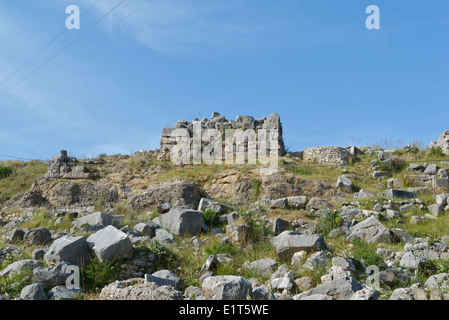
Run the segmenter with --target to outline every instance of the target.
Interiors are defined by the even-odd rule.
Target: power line
[[[45,75],[36,81],[32,83],[27,87],[24,88],[18,92],[17,91],[17,95],[19,95],[24,91],[32,87],[36,84],[44,79],[61,68],[64,65],[77,56],[82,52],[95,43],[108,33],[114,29],[122,23],[131,16],[141,9],[151,1],[152,0],[146,0],[140,5],[131,12],[117,23],[111,27],[105,32],[104,32],[98,37],[94,40],[79,50],[73,55],[60,64],[55,68]]]
[[[38,56],[44,51],[57,40],[69,29],[65,28],[58,34],[58,35],[40,50],[32,57],[27,61],[0,83],[0,87],[1,86],[15,75],[20,71]],[[91,5],[88,9],[81,14],[81,17],[85,15],[88,12],[101,0],[97,0],[96,2]]]
[[[10,158],[11,159],[26,160],[30,161],[41,160],[39,159],[34,159],[24,158],[22,157],[12,156],[0,154],[0,157]]]
[[[5,93],[18,85],[27,79],[39,70],[46,65],[52,60],[77,41],[91,30],[98,24],[108,16],[121,5],[127,0],[123,0],[120,2],[105,14],[85,31],[78,36],[73,40],[61,49],[48,59],[42,64],[36,68],[26,76],[8,88],[2,92],[0,93],[0,97],[1,96]]]
[[[168,11],[158,18],[149,24],[144,27],[140,30],[120,43],[115,47],[110,50],[91,63],[86,65],[82,68],[77,71],[64,79],[54,86],[50,88],[26,104],[28,105],[32,103],[42,97],[55,88],[63,84],[79,73],[90,67],[102,59],[109,55],[132,39],[136,37],[147,29],[163,19],[164,18],[172,13],[178,8],[188,0],[183,0],[173,7]]]

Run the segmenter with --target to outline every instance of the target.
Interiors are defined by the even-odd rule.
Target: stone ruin
[[[209,129],[216,129],[220,132],[223,132],[228,129],[239,130],[244,130],[253,129],[257,136],[259,129],[274,130],[278,133],[278,143],[279,147],[277,155],[282,156],[286,154],[282,133],[282,126],[279,115],[275,113],[270,114],[268,117],[256,118],[256,119],[251,116],[243,115],[238,115],[235,121],[227,119],[218,112],[214,112],[210,119],[204,118],[201,120],[195,119],[191,122],[184,120],[180,120],[172,127],[163,128],[160,143],[162,153],[170,153],[172,148],[176,143],[176,138],[171,135],[175,129],[186,129],[189,133],[191,138],[193,137],[194,121],[200,121],[202,131]],[[269,145],[266,146],[269,150]],[[223,140],[225,138],[223,133]]]
[[[70,179],[87,179],[91,178],[91,174],[85,171],[85,166],[77,166],[77,158],[68,156],[66,150],[61,150],[59,155],[53,157],[49,163],[45,177],[49,178]]]
[[[443,153],[447,155],[449,155],[449,130],[446,130],[440,135],[438,141],[431,141],[428,147],[430,149],[433,147],[440,147]]]
[[[350,152],[345,148],[334,146],[320,146],[318,147],[314,147],[308,148],[304,150],[302,156],[303,160],[317,163],[323,165],[329,165],[344,166],[348,165],[351,153],[355,153],[354,151]]]

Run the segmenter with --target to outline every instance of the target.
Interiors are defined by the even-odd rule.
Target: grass
[[[276,253],[268,238],[273,235],[262,214],[270,217],[281,216],[290,221],[307,217],[307,212],[303,210],[275,210],[267,209],[263,214],[253,212],[242,206],[237,208],[241,217],[239,223],[247,225],[249,232],[246,242],[242,246],[228,242],[223,242],[221,238],[204,233],[197,237],[206,243],[200,249],[194,248],[189,239],[175,236],[175,245],[163,245],[155,241],[150,241],[134,246],[141,252],[155,254],[156,260],[152,262],[151,271],[166,269],[171,270],[183,279],[185,287],[192,285],[199,286],[200,270],[209,255],[227,254],[233,262],[220,264],[214,272],[218,275],[239,275],[249,278],[256,277],[264,281],[269,279],[260,276],[254,271],[242,267],[246,261],[250,262],[264,258],[272,258],[279,262]],[[141,186],[158,181],[176,178],[182,178],[203,186],[220,177],[223,172],[237,172],[236,178],[241,173],[252,182],[253,200],[257,201],[263,193],[264,177],[260,176],[254,166],[198,165],[177,167],[168,162],[163,162],[152,159],[139,159],[132,157],[125,159],[113,159],[108,156],[109,162],[91,169],[98,173],[97,178],[105,182],[115,181],[110,173],[117,173],[118,167],[125,183],[137,180],[133,185],[137,191]],[[310,186],[320,184],[334,186],[338,176],[347,173],[356,174],[352,179],[356,189],[363,188],[375,193],[374,199],[358,200],[362,209],[372,209],[375,203],[383,203],[387,200],[379,196],[384,187],[372,177],[371,161],[377,159],[376,155],[361,155],[346,168],[334,167],[305,166],[302,161],[294,158],[282,163],[288,175],[298,179],[302,192],[307,192],[308,185],[302,181],[312,182]],[[314,219],[317,224],[317,232],[324,235],[330,251],[335,256],[341,256],[363,260],[366,265],[384,266],[383,258],[376,253],[378,245],[361,242],[350,244],[342,237],[334,239],[326,239],[329,231],[340,226],[341,222],[337,214],[330,214]],[[7,167],[11,168],[11,172],[0,178],[0,203],[21,192],[29,191],[35,178],[43,176],[46,171],[46,165],[38,161],[32,162],[1,162],[0,168]],[[82,267],[83,299],[95,298],[103,286],[119,279],[122,275],[121,261],[101,263],[95,259]],[[416,237],[431,237],[434,241],[445,234],[449,234],[449,215],[446,213],[439,216],[437,220],[430,219],[415,225],[410,223],[410,216],[404,216],[399,220],[382,221],[387,228],[398,227]],[[406,169],[409,162],[448,159],[438,150],[429,150],[425,151],[414,149],[408,152],[402,149],[394,154],[398,157],[393,164],[394,177],[409,174]],[[36,210],[35,215],[28,221],[22,223],[20,227],[29,229],[43,227],[53,230],[69,230],[73,222],[66,217],[62,223],[56,224],[56,218],[43,210]],[[122,221],[119,227],[126,225],[133,226],[136,221],[148,221],[149,217],[147,212],[138,212],[126,209],[124,204],[114,204],[114,214],[123,215]],[[321,282],[320,277],[326,273],[325,269],[303,271],[295,270],[296,276],[311,276],[317,284]],[[449,260],[430,261],[429,271],[449,272]],[[204,215],[206,224],[210,227],[218,226],[218,215],[211,211],[205,210]],[[0,279],[0,289],[5,288],[12,296],[20,293],[10,280]],[[435,203],[435,194],[424,194],[419,197],[426,206]],[[384,245],[394,251],[403,251],[403,244]],[[102,210],[106,204],[100,199],[95,205],[95,209]],[[428,211],[416,209],[410,214],[423,216]],[[25,284],[26,277],[16,280]],[[23,255],[31,256],[27,249]],[[226,202],[226,199],[215,199],[220,202]],[[3,267],[11,260],[5,260]],[[159,213],[156,210],[152,218]]]
[[[10,173],[0,178],[0,204],[5,201],[20,193],[26,192],[30,190],[32,184],[36,178],[44,176],[47,169],[47,165],[41,161],[30,161],[26,162],[20,161],[5,161],[0,163],[0,168],[10,168],[3,173],[8,172]]]
[[[9,166],[4,166],[0,165],[0,179],[6,178],[6,177],[10,176],[13,172],[12,168]]]

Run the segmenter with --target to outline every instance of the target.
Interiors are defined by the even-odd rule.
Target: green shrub
[[[384,266],[384,261],[382,257],[375,251],[377,251],[377,247],[375,243],[370,244],[364,241],[360,240],[359,240],[354,243],[354,256],[355,258],[363,261],[366,266],[373,265],[378,266],[379,268]]]
[[[442,148],[438,146],[430,148],[427,153],[428,157],[443,157],[444,155]]]
[[[250,211],[246,211],[240,214],[243,219],[245,223],[245,224],[249,226],[248,238],[248,241],[253,241],[257,242],[260,241],[265,238],[268,234],[269,233],[269,229],[264,220],[257,217],[255,212]]]
[[[22,290],[25,286],[32,284],[32,277],[33,273],[31,269],[27,269],[23,271],[15,274],[11,276],[6,276],[0,277],[0,294],[7,294],[10,298],[14,298],[19,297]]]
[[[256,179],[254,179],[252,180],[253,184],[254,196],[254,201],[255,201],[259,198],[260,192],[261,181]]]
[[[94,292],[100,290],[105,286],[120,279],[121,269],[121,260],[100,262],[98,259],[91,259],[91,260],[82,265],[80,269],[81,277],[81,285],[85,293]]]
[[[0,179],[1,179],[5,178],[9,176],[13,173],[13,169],[12,168],[8,166],[4,166],[0,165]]]
[[[216,255],[222,253],[228,254],[232,256],[234,256],[238,251],[236,247],[231,243],[228,242],[224,243],[220,241],[216,240],[218,241],[207,241],[204,247],[204,251],[209,255],[214,254],[212,255]]]
[[[211,209],[206,209],[203,213],[205,224],[210,228],[219,226],[220,222],[219,221],[220,216],[218,213]]]
[[[330,212],[320,216],[318,220],[318,226],[317,224],[318,232],[324,236],[328,236],[330,231],[334,229],[338,228],[343,224],[343,220],[340,218],[338,214]]]

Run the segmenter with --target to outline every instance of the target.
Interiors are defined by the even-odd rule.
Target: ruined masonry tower
[[[277,130],[279,150],[278,152],[279,156],[285,155],[285,148],[282,135],[282,126],[279,115],[275,113],[270,114],[268,117],[259,118],[255,119],[251,116],[242,115],[238,115],[235,121],[226,119],[225,117],[214,111],[209,121],[206,117],[201,120],[201,128],[203,131],[209,129],[216,129],[222,132],[227,129],[242,130],[253,129],[257,136],[258,130],[262,129],[269,130]],[[200,121],[199,119],[195,119],[191,122],[184,120],[179,120],[172,128],[163,128],[160,142],[161,148],[161,152],[170,152],[171,149],[176,142],[175,138],[172,137],[173,130],[178,129],[186,129],[192,138],[193,136],[193,121]]]

